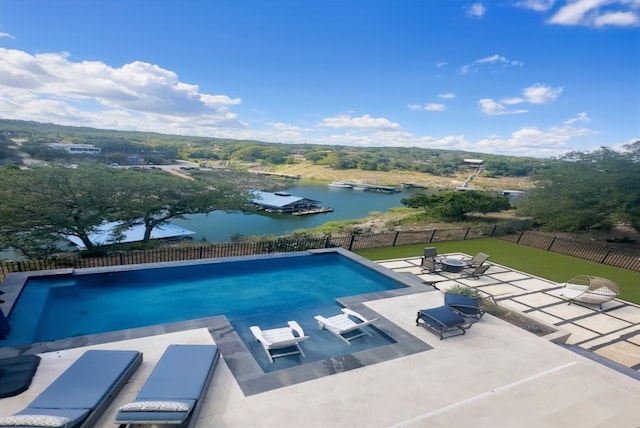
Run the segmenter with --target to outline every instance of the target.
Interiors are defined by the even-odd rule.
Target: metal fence
[[[551,234],[540,232],[523,230],[515,234],[504,235],[499,237],[515,243],[557,253],[571,256],[603,264],[636,271],[640,271],[640,252],[624,249],[615,248],[598,244],[581,242],[565,238],[555,236]]]
[[[85,256],[81,253],[72,253],[41,260],[5,261],[0,263],[0,281],[9,273],[52,269],[100,267],[158,262],[164,262],[299,251],[317,248],[341,247],[351,251],[366,249],[450,241],[457,241],[489,237],[495,237],[515,243],[631,270],[640,271],[640,253],[560,238],[550,234],[526,230],[527,221],[516,221],[491,226],[449,229],[437,229],[421,231],[317,236],[306,236],[290,237],[258,242],[224,243],[179,247],[167,247],[155,249],[108,253],[97,256]]]

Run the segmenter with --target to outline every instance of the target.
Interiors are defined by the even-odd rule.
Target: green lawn
[[[355,252],[360,255],[371,260],[381,260],[417,256],[422,256],[424,246],[433,246],[437,248],[439,254],[461,252],[472,256],[479,252],[483,252],[490,255],[489,261],[557,282],[564,282],[576,275],[583,274],[607,278],[617,283],[621,290],[621,299],[640,305],[640,272],[613,267],[572,257],[545,251],[492,238],[460,241],[444,242],[360,250]]]

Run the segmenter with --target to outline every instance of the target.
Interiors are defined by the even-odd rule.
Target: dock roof
[[[316,203],[320,202],[303,197],[295,196],[285,192],[277,192],[273,193],[260,191],[252,191],[255,197],[252,202],[259,205],[267,207],[282,208],[289,205],[305,200],[310,201]]]
[[[89,239],[96,245],[109,245],[119,243],[128,243],[142,241],[144,237],[145,227],[142,222],[137,223],[122,232],[120,239],[116,239],[113,234],[117,227],[123,224],[123,222],[117,221],[105,223],[98,227],[95,232],[89,235]],[[196,234],[194,231],[171,224],[165,224],[156,227],[152,230],[151,239],[163,239],[180,237],[184,237]],[[86,249],[81,239],[75,236],[67,236],[64,238],[80,249]]]

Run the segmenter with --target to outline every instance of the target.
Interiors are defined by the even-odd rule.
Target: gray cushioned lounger
[[[123,406],[116,416],[115,422],[125,426],[131,424],[170,424],[182,427],[194,427],[220,354],[218,347],[214,345],[170,345],[159,360],[139,392],[134,402]],[[170,407],[175,404],[180,405],[174,409]]]
[[[32,402],[24,409],[14,415],[39,415],[70,418],[62,427],[95,427],[97,421],[115,397],[142,362],[142,353],[135,351],[107,350],[89,350],[82,355]],[[32,427],[40,425],[20,425],[26,427]],[[0,427],[10,426],[0,422]]]

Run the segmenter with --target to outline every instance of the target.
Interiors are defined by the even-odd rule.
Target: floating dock
[[[360,183],[350,182],[334,182],[327,184],[331,187],[349,188],[351,189],[369,191],[385,193],[398,193],[401,191],[396,188],[392,186],[385,186],[381,185]]]

